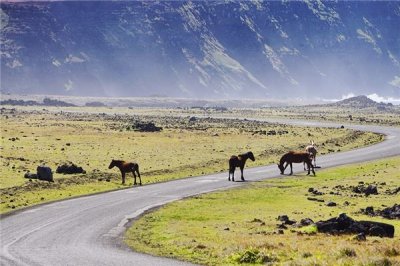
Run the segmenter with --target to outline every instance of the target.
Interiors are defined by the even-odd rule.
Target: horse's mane
[[[253,153],[250,151],[245,153],[238,155],[242,157],[247,157],[251,154]]]

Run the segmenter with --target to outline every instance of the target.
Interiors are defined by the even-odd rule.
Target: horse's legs
[[[124,186],[125,182],[125,172],[121,171],[122,177],[122,183]]]
[[[291,170],[290,175],[294,174],[293,173],[292,164],[291,162],[290,165]]]
[[[311,174],[310,173],[310,168],[311,170],[312,171],[314,176],[315,176],[315,174],[314,167],[311,161],[309,164],[308,162],[308,174],[307,175]]]
[[[306,162],[303,162],[303,167],[305,172],[307,170],[305,166],[306,164]]]
[[[241,180],[244,181],[245,181],[243,174],[243,172],[244,166],[242,167],[240,167],[241,173]]]
[[[134,184],[132,185],[134,185],[138,184],[136,182],[136,176],[135,171],[133,168],[132,173],[134,177]]]
[[[231,170],[232,176],[232,181],[234,181],[234,176],[235,168],[234,166]]]
[[[289,164],[287,161],[286,164],[284,168],[284,172],[285,171]]]
[[[142,185],[141,177],[139,171],[139,166],[137,166],[136,171],[138,175],[139,179],[140,184],[139,182],[139,184]]]

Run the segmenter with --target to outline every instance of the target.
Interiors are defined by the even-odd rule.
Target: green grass
[[[171,203],[151,213],[145,215],[135,222],[125,235],[125,242],[136,251],[186,260],[195,263],[211,265],[224,265],[248,263],[265,263],[291,265],[384,265],[398,265],[400,261],[400,220],[389,220],[378,217],[371,217],[361,214],[359,210],[368,206],[380,209],[400,202],[400,195],[389,195],[385,193],[386,189],[393,189],[399,186],[400,172],[400,156],[389,159],[318,171],[315,177],[302,174],[290,177],[270,179],[261,182],[249,183],[240,188],[206,194]],[[302,228],[289,227],[283,234],[277,234],[277,217],[284,214],[297,221],[307,217],[317,221],[336,217],[341,213],[345,213],[357,220],[369,220],[389,223],[395,226],[395,238],[391,239],[386,238],[370,237],[364,243],[353,240],[351,235],[333,236],[317,233],[314,226]],[[367,183],[377,183],[380,194],[367,197],[354,197],[350,190],[341,191],[341,195],[328,194],[337,185],[349,186],[356,185],[361,181]],[[323,203],[307,200],[310,194],[307,190],[311,187],[327,194],[320,196],[313,196],[338,203],[336,207],[328,207]]]
[[[347,129],[308,127],[298,127],[251,121],[204,118],[190,124],[188,117],[169,116],[177,110],[159,110],[114,108],[110,114],[101,113],[107,108],[97,110],[90,108],[70,108],[68,113],[58,108],[51,108],[44,110],[38,107],[20,108],[15,110],[7,109],[2,111],[0,118],[1,127],[0,186],[0,214],[5,212],[48,201],[121,188],[119,181],[120,175],[117,169],[107,169],[111,159],[120,159],[139,162],[143,184],[159,182],[190,176],[194,176],[223,171],[227,171],[227,160],[230,156],[251,150],[255,155],[257,161],[248,163],[249,167],[275,163],[280,155],[289,150],[303,150],[311,138],[317,143],[320,155],[332,152],[343,151],[379,142],[384,138],[377,134],[351,131]],[[55,184],[49,184],[39,181],[29,181],[23,177],[26,171],[35,172],[38,165],[45,164],[55,170],[58,165],[70,161],[84,168],[88,173],[80,175],[70,175],[54,174]],[[152,133],[127,130],[134,120],[154,121],[157,125],[165,127],[162,132]],[[280,135],[268,136],[256,133],[261,130],[288,131]],[[127,186],[133,185],[132,177],[128,174]],[[112,182],[105,182],[108,177]]]

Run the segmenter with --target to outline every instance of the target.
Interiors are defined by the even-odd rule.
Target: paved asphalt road
[[[122,244],[121,238],[128,220],[141,214],[144,210],[199,193],[203,193],[215,190],[236,187],[244,184],[240,182],[227,182],[227,173],[222,173],[178,180],[164,183],[142,186],[101,194],[73,199],[35,207],[1,218],[1,265],[141,265],[189,265],[186,263],[132,252]],[[317,164],[323,168],[364,161],[383,158],[400,154],[400,128],[395,128],[371,126],[345,126],[349,128],[385,133],[387,137],[384,142],[368,147],[345,152],[317,157]],[[281,177],[276,165],[246,169],[245,176],[249,182],[275,177]],[[315,122],[284,121],[279,122],[301,125],[338,127],[338,124],[323,124]],[[302,165],[298,164],[294,169],[298,172],[302,170]]]

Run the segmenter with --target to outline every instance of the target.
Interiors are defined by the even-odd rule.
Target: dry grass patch
[[[47,201],[96,192],[121,188],[118,170],[108,168],[111,159],[133,160],[139,163],[144,184],[223,171],[227,171],[227,159],[233,154],[237,154],[252,150],[257,160],[248,164],[249,167],[275,163],[278,157],[286,151],[293,149],[303,149],[310,138],[319,144],[319,154],[348,150],[378,142],[384,139],[381,135],[335,128],[299,127],[247,120],[214,118],[199,118],[191,119],[192,116],[176,116],[175,110],[166,109],[160,110],[118,108],[110,109],[76,108],[56,108],[22,107],[18,109],[3,108],[0,115],[1,131],[0,146],[1,150],[0,187],[1,198],[0,213]],[[55,170],[57,166],[69,161],[82,167],[87,173],[69,175],[55,174],[55,184],[47,184],[35,180],[29,181],[23,177],[26,171],[35,172],[38,165],[45,164]],[[132,127],[137,121],[151,122],[164,128],[161,132],[138,132]],[[132,177],[128,175],[127,185],[133,185]],[[267,132],[276,132],[270,136]]]

